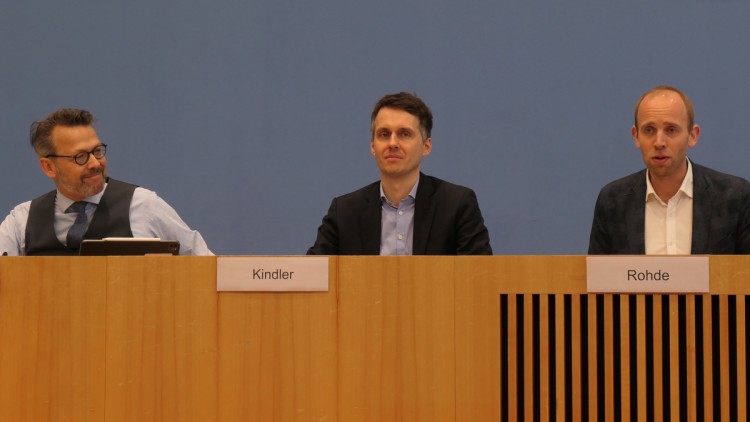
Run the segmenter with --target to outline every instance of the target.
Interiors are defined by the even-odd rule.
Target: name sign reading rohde
[[[240,257],[226,256],[217,258],[217,291],[232,291],[305,292],[328,291],[329,271],[329,257]]]
[[[707,256],[587,256],[587,289],[589,293],[709,293],[709,260]]]

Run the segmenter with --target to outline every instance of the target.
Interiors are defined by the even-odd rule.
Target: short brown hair
[[[56,126],[91,126],[94,121],[93,115],[88,111],[80,109],[66,108],[62,108],[57,110],[44,119],[33,122],[30,129],[30,143],[39,157],[44,157],[55,153],[54,146],[51,138],[51,134]]]
[[[635,117],[633,121],[637,131],[638,129],[638,114],[639,108],[643,100],[650,94],[661,91],[669,91],[677,93],[682,99],[687,111],[688,123],[688,130],[692,129],[694,125],[694,108],[692,103],[688,96],[685,93],[674,87],[666,85],[661,85],[651,89],[642,95],[636,104],[634,112]]]
[[[373,138],[374,136],[374,122],[379,112],[382,108],[390,108],[404,111],[418,118],[424,140],[431,137],[431,132],[433,124],[432,119],[433,119],[431,111],[423,101],[415,95],[407,92],[400,92],[398,93],[385,95],[375,105],[371,115],[371,130]]]

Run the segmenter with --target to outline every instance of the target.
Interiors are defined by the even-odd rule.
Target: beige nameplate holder
[[[707,256],[588,256],[586,261],[587,265],[587,289],[589,293],[709,293],[709,260]]]
[[[329,257],[262,257],[222,256],[217,258],[217,291],[278,292],[305,292],[328,291],[329,271]]]

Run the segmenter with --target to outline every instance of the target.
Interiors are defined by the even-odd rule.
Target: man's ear
[[[56,178],[57,171],[51,160],[52,159],[41,157],[39,160],[39,164],[41,169],[46,176],[52,179]]]
[[[431,138],[427,138],[424,142],[422,156],[426,156],[430,154],[432,147],[432,142]]]
[[[634,124],[631,129],[631,134],[635,143],[635,145],[639,150],[640,148],[640,143],[638,139],[638,130]]]
[[[690,136],[688,141],[688,145],[689,147],[693,147],[697,144],[699,136],[700,136],[700,128],[696,123],[690,131]]]

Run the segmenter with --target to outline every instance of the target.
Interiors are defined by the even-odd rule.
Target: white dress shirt
[[[693,203],[693,178],[692,167],[688,159],[688,167],[686,175],[677,193],[666,203],[656,194],[650,181],[648,171],[646,179],[647,185],[645,215],[645,246],[647,255],[691,255]]]

